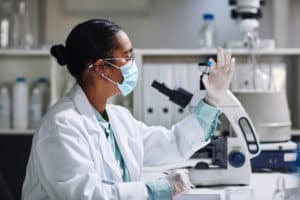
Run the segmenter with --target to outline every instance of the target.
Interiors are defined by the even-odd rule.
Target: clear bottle
[[[13,111],[13,128],[16,129],[27,129],[28,127],[28,85],[25,78],[23,77],[17,77],[15,83],[13,87],[13,107],[12,105]]]
[[[217,31],[216,26],[214,20],[214,15],[210,13],[205,13],[207,14],[203,14],[203,21],[204,23],[200,29],[200,47],[205,48],[215,48],[217,44]]]
[[[285,200],[287,199],[287,195],[285,189],[286,189],[285,185],[285,181],[284,177],[280,176],[277,179],[276,184],[276,188],[273,194],[272,200]]]
[[[0,128],[3,129],[10,129],[11,123],[11,103],[10,105],[11,99],[9,91],[9,87],[5,85],[2,85],[0,88]]]
[[[30,128],[36,129],[39,125],[42,117],[43,111],[43,94],[41,88],[36,85],[32,90],[30,100],[30,105],[29,109],[30,115],[29,114],[30,122]]]
[[[11,22],[11,16],[12,6],[12,2],[8,0],[4,0],[0,1],[0,48],[7,48],[10,46]]]
[[[13,28],[12,41],[12,45],[14,48],[27,49],[31,48],[33,45],[33,38],[30,29],[30,22],[28,9],[26,0],[18,0],[17,3],[17,12],[14,14],[13,19]]]
[[[270,90],[270,83],[271,81],[270,74],[266,73],[262,68],[261,66],[256,66],[253,73],[254,78],[253,82],[254,84],[254,88],[256,91],[260,91],[267,92]]]

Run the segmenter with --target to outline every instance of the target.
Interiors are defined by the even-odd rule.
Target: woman
[[[214,63],[209,76],[205,76],[204,80],[208,93],[206,99],[199,102],[193,113],[180,122],[176,124],[169,130],[162,127],[154,126],[150,127],[135,119],[127,109],[119,106],[105,104],[108,98],[116,94],[128,95],[134,88],[137,82],[138,76],[137,66],[134,60],[132,45],[126,33],[117,25],[110,21],[99,19],[94,19],[79,24],[72,30],[67,39],[65,45],[56,45],[52,47],[51,53],[57,60],[60,65],[67,65],[68,70],[77,81],[72,90],[50,109],[44,118],[38,131],[34,136],[32,148],[22,193],[23,199],[129,199],[171,199],[175,196],[187,191],[191,187],[186,170],[178,170],[156,181],[144,182],[140,180],[142,167],[167,163],[189,158],[196,151],[208,143],[211,135],[215,129],[219,110],[213,105],[217,105],[229,86],[232,75],[232,66],[230,53],[226,57],[225,63]],[[218,57],[222,54],[220,49]]]

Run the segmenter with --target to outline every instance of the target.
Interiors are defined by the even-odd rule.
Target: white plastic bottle
[[[38,85],[34,86],[31,92],[30,102],[29,111],[30,115],[29,116],[30,128],[36,129],[39,125],[42,117],[43,111],[43,94],[40,88],[39,88]]]
[[[210,13],[205,13],[207,14],[203,14],[203,19],[204,23],[201,28],[200,31],[200,47],[205,48],[215,48],[217,44],[217,31],[216,26],[214,20],[214,15]]]
[[[27,129],[28,127],[28,85],[25,78],[23,77],[18,77],[13,87],[13,128],[16,129]]]
[[[10,110],[11,105],[11,103],[10,105],[11,100],[9,92],[9,88],[6,86],[1,86],[0,91],[0,128],[3,129],[10,129],[11,123],[11,108]]]

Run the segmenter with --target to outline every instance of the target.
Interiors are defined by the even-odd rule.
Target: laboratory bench
[[[226,194],[232,193],[236,194],[235,198],[232,197],[230,200],[272,200],[272,196],[276,188],[277,180],[278,177],[283,177],[285,181],[285,185],[288,193],[289,191],[299,190],[299,198],[300,196],[300,174],[295,173],[287,173],[273,172],[270,171],[266,172],[259,172],[251,173],[249,185],[243,186],[239,185],[217,186],[209,186],[197,187],[186,194],[182,196],[177,198],[176,200],[229,200],[226,196]],[[197,159],[190,159],[190,160],[169,164],[161,166],[147,167],[143,167],[142,180],[147,181],[153,181],[162,177],[166,176],[163,172],[175,169],[186,168],[189,166],[195,166],[195,163],[197,163]],[[244,197],[243,195],[252,192],[253,197],[249,198]]]
[[[199,188],[193,189],[188,193],[176,199],[179,200],[227,200],[225,195],[232,191],[234,192],[234,197],[231,197],[231,199],[246,200],[271,200],[274,192],[276,188],[276,182],[278,177],[280,176],[284,177],[287,189],[297,189],[299,180],[299,177],[295,174],[268,173],[253,173],[251,177],[251,181],[249,186],[239,186],[217,187]],[[253,197],[246,196],[253,190]]]
[[[0,179],[2,175],[2,177],[5,181],[10,191],[13,195],[15,199],[20,199],[21,191],[22,184],[24,179],[27,162],[29,156],[32,139],[33,135],[29,133],[27,134],[6,134],[2,133],[0,136],[0,159],[1,157],[0,166]],[[240,192],[244,188],[252,188],[254,192],[255,198],[254,200],[271,200],[272,195],[275,189],[277,177],[282,176],[285,178],[287,188],[293,188],[297,187],[298,182],[298,178],[296,174],[266,173],[253,173],[251,178],[251,182],[249,186],[233,187],[207,187],[192,189],[189,193],[177,199],[180,200],[199,200],[203,199],[208,200],[225,200],[226,191],[229,189],[235,189]],[[151,175],[151,179],[158,178]],[[143,180],[148,179],[147,177],[143,176]]]

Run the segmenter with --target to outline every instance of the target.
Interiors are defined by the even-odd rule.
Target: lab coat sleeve
[[[53,126],[51,135],[38,142],[36,147],[38,167],[38,171],[42,184],[46,191],[50,195],[50,199],[97,200],[101,199],[105,200],[116,199],[136,199],[147,200],[147,190],[145,184],[141,182],[117,183],[112,185],[102,182],[102,177],[95,170],[91,154],[87,143],[77,128],[73,128],[62,123],[58,123]]]
[[[200,125],[195,114],[190,114],[186,118],[172,126],[171,129],[167,129],[161,126],[148,126],[142,122],[137,121],[140,132],[142,135],[144,146],[144,166],[151,166],[171,163],[177,162],[181,160],[188,159],[193,153],[207,145],[211,140],[205,141],[206,134]]]

